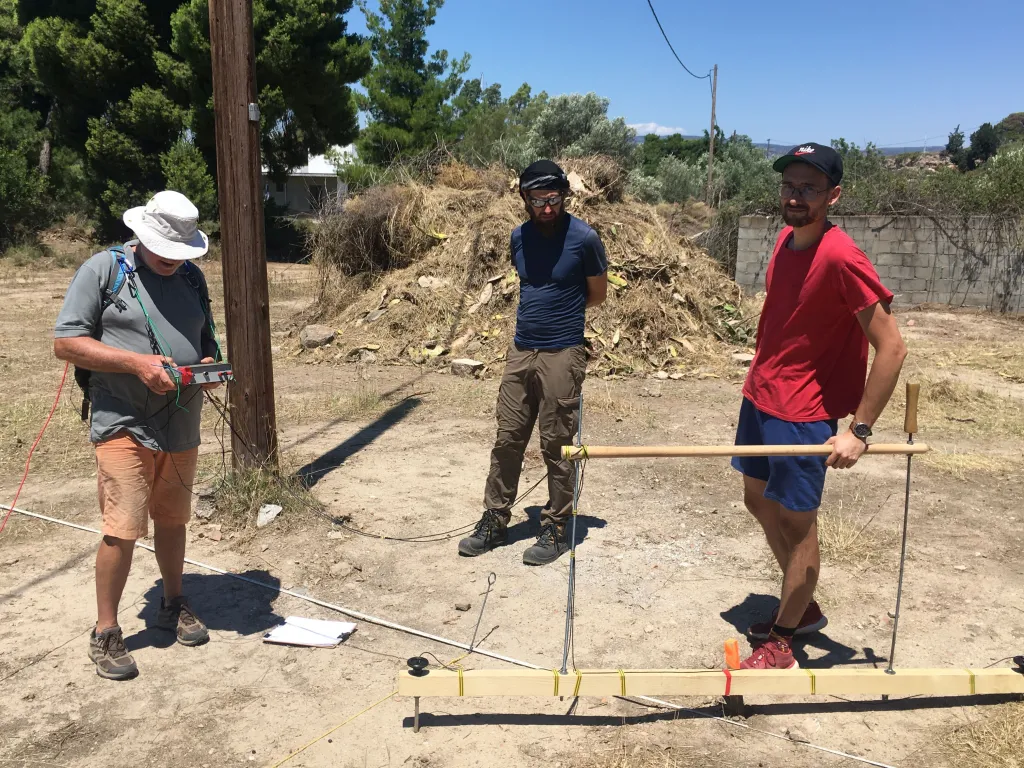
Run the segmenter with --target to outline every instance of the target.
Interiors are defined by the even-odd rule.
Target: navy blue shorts
[[[763,497],[777,502],[788,510],[800,512],[816,510],[820,506],[827,466],[825,456],[787,456],[783,457],[733,457],[732,466],[743,474],[768,483]],[[788,422],[760,411],[744,397],[737,426],[736,445],[782,445],[786,444],[821,445],[837,433],[837,420],[809,422]]]

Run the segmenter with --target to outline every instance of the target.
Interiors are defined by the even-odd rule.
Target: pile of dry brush
[[[309,247],[320,278],[313,319],[330,324],[338,333],[333,350],[314,353],[322,359],[362,359],[443,366],[454,357],[473,357],[493,368],[500,365],[513,336],[519,281],[509,259],[509,233],[527,217],[512,176],[501,169],[481,170],[451,162],[435,169],[428,183],[414,180],[372,188],[345,203],[343,210],[323,215],[310,236]],[[740,315],[738,287],[710,256],[673,232],[655,207],[626,198],[624,172],[609,158],[592,157],[563,161],[575,189],[567,208],[597,230],[605,245],[609,261],[609,299],[596,310],[589,310],[586,335],[594,350],[592,372],[607,375],[663,371],[669,374],[693,375],[723,356],[723,345],[746,344],[754,331]]]

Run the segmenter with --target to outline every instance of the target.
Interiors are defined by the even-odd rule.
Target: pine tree
[[[455,136],[459,107],[451,102],[463,86],[462,76],[468,70],[469,56],[450,62],[447,50],[438,50],[428,59],[428,42],[425,36],[444,0],[380,0],[380,13],[371,12],[364,3],[360,5],[366,15],[375,66],[362,81],[367,93],[358,97],[358,106],[369,114],[370,122],[361,134],[358,145],[361,158],[367,163],[385,164],[402,155],[421,151]],[[482,91],[474,98],[472,85],[465,94],[464,105],[468,106],[483,96]]]

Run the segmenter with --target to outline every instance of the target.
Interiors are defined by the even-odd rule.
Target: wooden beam
[[[825,669],[759,670],[589,670],[560,675],[554,671],[517,669],[451,671],[432,670],[422,677],[415,677],[407,670],[399,674],[398,695],[416,697],[542,696],[586,696],[601,697],[621,695],[670,696],[773,695],[879,695],[902,696],[921,695],[954,696],[1024,693],[1024,673],[1008,668],[972,669],[897,669],[891,676],[883,669],[844,668]]]
[[[259,114],[256,104],[255,66],[251,0],[210,0],[209,9],[218,184],[228,354],[235,379],[228,387],[232,426],[232,450],[234,466],[277,465],[277,442],[261,175]]]
[[[624,458],[699,457],[731,457],[735,456],[752,457],[777,456],[826,456],[831,454],[832,448],[826,445],[766,445],[748,446],[726,445],[664,446],[588,446],[564,446],[562,450],[563,458],[572,461],[589,459]],[[929,446],[923,443],[909,444],[878,444],[868,445],[866,455],[914,455],[930,452]]]

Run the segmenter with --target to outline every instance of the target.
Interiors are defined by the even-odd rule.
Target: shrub
[[[633,196],[645,203],[654,204],[662,201],[663,191],[661,180],[655,177],[645,175],[641,169],[637,168],[629,172],[627,179],[627,191]]]
[[[660,162],[658,168],[658,179],[661,183],[663,199],[668,202],[683,202],[692,197],[696,198],[701,196],[706,183],[707,169],[706,157],[696,163],[691,164],[671,156],[665,156]]]

